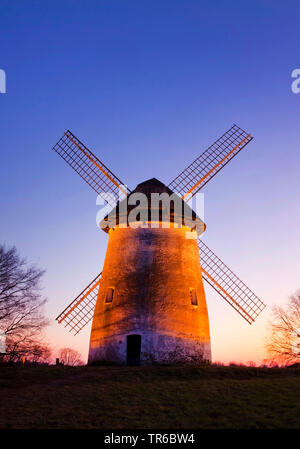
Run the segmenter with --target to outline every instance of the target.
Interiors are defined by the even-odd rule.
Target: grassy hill
[[[195,428],[300,428],[300,369],[267,369],[262,368],[209,366],[198,367],[162,366],[140,367],[73,367],[52,366],[48,367],[0,367],[0,428],[103,428],[107,429],[136,428],[162,428],[166,429]]]

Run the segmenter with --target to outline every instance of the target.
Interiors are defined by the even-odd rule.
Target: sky
[[[251,327],[210,287],[206,286],[214,361],[259,362],[266,357],[264,346],[273,304],[282,304],[299,288],[300,196],[299,169],[300,163],[299,140],[300,95],[291,92],[292,70],[300,68],[299,45],[300,2],[289,0],[284,2],[264,1],[145,0],[141,1],[77,0],[14,1],[0,0],[0,68],[6,72],[6,94],[0,94],[0,135],[1,163],[0,196],[1,211],[0,242],[9,246],[14,245],[27,260],[46,270],[43,282],[43,295],[48,298],[47,311],[52,323],[46,334],[56,354],[62,346],[69,346],[80,351],[85,361],[88,350],[90,326],[75,338],[55,322],[55,317],[102,269],[108,236],[96,227],[96,194],[50,149],[68,128],[82,141],[130,188],[149,178],[155,177],[167,184],[193,160],[234,123],[251,133],[255,139],[205,187],[205,220],[207,228],[203,241],[267,304],[267,308]]]

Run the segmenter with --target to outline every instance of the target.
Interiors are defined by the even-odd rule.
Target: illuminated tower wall
[[[154,228],[136,228],[116,226],[109,230],[109,239],[93,321],[90,340],[89,363],[110,362],[121,364],[139,364],[202,360],[211,360],[209,323],[198,248],[196,238],[186,238],[188,227]]]

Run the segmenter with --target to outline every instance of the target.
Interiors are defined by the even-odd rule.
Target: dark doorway
[[[130,366],[139,366],[140,364],[141,343],[141,336],[136,334],[134,335],[128,335],[127,338],[127,365]]]

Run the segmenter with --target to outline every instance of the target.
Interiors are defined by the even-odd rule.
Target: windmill
[[[203,280],[216,290],[223,299],[251,325],[266,306],[202,240],[201,235],[205,229],[205,225],[192,209],[191,220],[183,221],[181,211],[170,208],[169,226],[165,226],[160,202],[157,211],[159,218],[154,226],[152,205],[147,206],[146,218],[135,226],[130,226],[128,218],[135,194],[143,194],[148,198],[153,194],[176,194],[182,204],[182,210],[189,210],[188,202],[230,161],[252,140],[252,136],[238,126],[234,125],[209,147],[167,186],[154,178],[139,184],[134,191],[124,190],[124,184],[68,129],[53,148],[81,177],[97,193],[110,192],[117,196],[122,191],[124,198],[117,203],[110,196],[106,197],[112,211],[101,222],[101,227],[109,236],[107,250],[103,270],[88,285],[60,314],[56,319],[76,335],[92,320],[89,355],[89,363],[112,362],[131,365],[145,364],[153,362],[191,361],[196,359],[211,360],[209,322]],[[197,238],[186,238],[188,232]],[[116,219],[110,222],[111,215]]]

